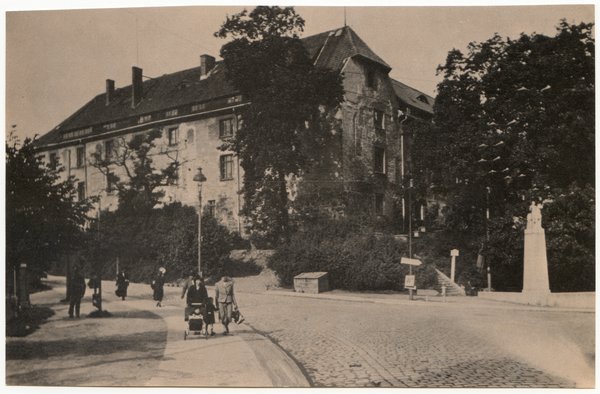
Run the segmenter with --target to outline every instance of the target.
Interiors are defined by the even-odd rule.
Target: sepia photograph
[[[595,151],[595,3],[508,5],[498,2],[443,5],[430,2],[289,4],[162,4],[140,0],[120,2],[33,2],[5,5],[5,388],[13,392],[36,389],[227,388],[231,389],[392,388],[417,389],[595,389]]]

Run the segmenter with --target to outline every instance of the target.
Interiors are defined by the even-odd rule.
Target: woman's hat
[[[161,268],[160,266],[159,271],[163,273],[163,274],[166,273],[166,269],[162,267]]]

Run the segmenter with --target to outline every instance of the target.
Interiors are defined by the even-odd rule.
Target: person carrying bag
[[[221,322],[225,329],[223,335],[229,335],[229,324],[232,320],[233,311],[238,309],[237,303],[235,298],[233,281],[229,277],[225,276],[215,286],[215,297],[216,307],[219,311],[220,318]]]

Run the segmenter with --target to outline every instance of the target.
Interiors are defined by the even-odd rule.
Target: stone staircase
[[[446,296],[466,296],[465,290],[458,285],[454,282],[447,276],[439,270],[437,268],[436,270],[438,277],[438,284],[435,289],[439,292],[440,296],[442,293],[442,286],[446,286]]]

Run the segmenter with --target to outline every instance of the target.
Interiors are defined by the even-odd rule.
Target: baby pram
[[[206,305],[202,303],[192,303],[190,305],[192,312],[188,316],[188,326],[184,333],[184,340],[186,340],[188,336],[196,335],[200,336],[203,335],[207,340],[209,335],[206,335],[205,321],[206,309]]]

